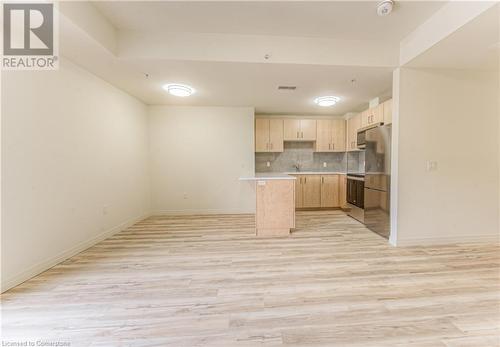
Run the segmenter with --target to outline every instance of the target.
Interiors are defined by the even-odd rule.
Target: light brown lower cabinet
[[[347,176],[345,175],[339,175],[339,200],[340,198],[339,204],[341,208],[346,208],[347,206]]]
[[[327,176],[321,176],[321,207],[339,207],[339,175],[329,175]]]
[[[296,175],[295,199],[296,203],[296,208],[328,208],[345,207],[345,198],[346,186],[345,175]]]
[[[302,180],[303,182],[303,176],[294,176],[296,177],[295,184],[295,207],[298,208],[302,208],[303,206],[303,185]]]
[[[303,207],[308,208],[321,207],[321,176],[317,175],[307,175],[303,177]]]

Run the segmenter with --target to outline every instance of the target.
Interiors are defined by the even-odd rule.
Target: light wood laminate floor
[[[2,295],[3,338],[36,339],[71,342],[71,346],[302,346],[477,347],[500,346],[499,246],[495,245],[467,244],[427,247],[395,248],[388,245],[386,240],[371,232],[339,211],[297,212],[297,231],[287,238],[258,239],[253,236],[254,218],[249,215],[154,217],[143,221]]]

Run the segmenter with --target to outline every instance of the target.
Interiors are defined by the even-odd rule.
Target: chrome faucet
[[[294,168],[295,168],[297,172],[299,172],[301,168],[299,163],[295,164],[294,163]]]

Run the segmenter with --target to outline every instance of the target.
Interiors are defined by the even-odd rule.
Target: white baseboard
[[[398,239],[396,242],[396,246],[400,247],[411,246],[422,246],[446,244],[465,243],[500,243],[500,235],[496,234],[492,234],[488,235],[463,236],[441,237],[418,238],[406,239]]]
[[[185,209],[183,210],[161,210],[153,211],[152,214],[153,216],[170,215],[199,215],[222,214],[255,214],[255,210],[247,209]]]
[[[103,240],[108,238],[121,231],[148,217],[152,215],[149,213],[144,214],[126,221],[114,227],[103,232],[92,238],[82,242],[71,248],[57,255],[39,263],[20,273],[11,278],[2,281],[1,288],[2,293],[28,280],[79,253],[93,246]]]

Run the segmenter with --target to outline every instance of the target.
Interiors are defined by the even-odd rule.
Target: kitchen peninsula
[[[243,177],[239,180],[254,182],[256,193],[256,235],[259,237],[264,237],[285,236],[290,234],[290,229],[295,228],[295,177],[285,174],[277,174],[269,173],[267,174],[257,174],[251,177]]]

